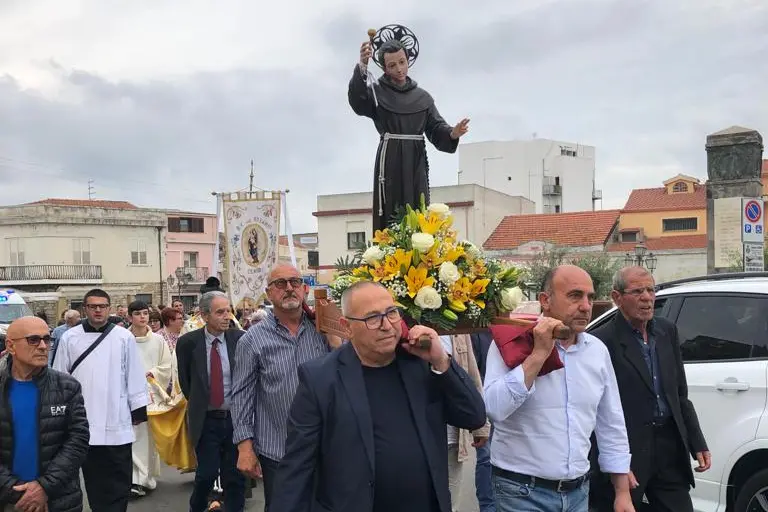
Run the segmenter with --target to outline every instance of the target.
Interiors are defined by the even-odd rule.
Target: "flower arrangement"
[[[458,241],[456,232],[453,228],[453,217],[447,204],[435,203],[425,206],[422,195],[420,209],[414,210],[409,204],[401,214],[401,220],[392,224],[387,229],[376,231],[371,244],[353,260],[337,266],[337,274],[329,289],[331,299],[338,303],[343,292],[354,283],[363,280],[379,282],[388,289],[403,312],[414,320],[447,331],[462,326],[485,327],[496,317],[513,310],[523,299],[522,289],[517,285],[521,275],[520,269],[485,257],[479,249],[468,241]]]

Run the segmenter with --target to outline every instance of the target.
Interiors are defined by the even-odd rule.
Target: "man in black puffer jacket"
[[[48,353],[51,337],[44,321],[35,317],[24,317],[12,322],[7,333],[7,354],[0,359],[0,511],[7,505],[12,505],[21,510],[36,510],[52,512],[81,512],[83,499],[79,479],[79,470],[87,455],[89,443],[89,428],[79,382],[72,377],[48,368]]]

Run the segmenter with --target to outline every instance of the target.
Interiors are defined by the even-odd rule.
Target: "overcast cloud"
[[[290,188],[289,203],[294,231],[313,231],[316,194],[370,190],[377,136],[369,120],[353,115],[346,102],[346,86],[367,28],[394,22],[406,23],[419,36],[422,54],[411,75],[435,97],[439,109],[450,123],[468,115],[473,121],[466,142],[544,137],[597,146],[597,186],[603,189],[605,208],[622,206],[631,188],[656,186],[678,172],[706,178],[705,136],[734,124],[755,128],[768,138],[768,4],[763,0],[508,0],[472,2],[453,0],[366,2],[335,0],[261,3],[243,0],[160,0],[151,3],[116,0],[3,0],[0,4],[0,204],[12,204],[50,197],[87,198],[89,178],[99,199],[127,200],[141,206],[214,211],[210,192],[247,188],[250,158],[256,161],[256,184],[264,189]],[[458,157],[430,152],[432,185],[455,183]]]

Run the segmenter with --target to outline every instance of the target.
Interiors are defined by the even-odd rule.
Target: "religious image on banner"
[[[259,298],[266,289],[268,274],[278,261],[278,251],[280,208],[280,196],[276,192],[271,198],[233,199],[224,198],[223,205],[224,224],[226,243],[226,259],[229,281],[227,286],[232,304],[237,304],[243,297]]]

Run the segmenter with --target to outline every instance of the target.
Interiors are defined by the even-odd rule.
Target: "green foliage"
[[[336,270],[339,275],[351,275],[352,271],[362,263],[362,255],[365,249],[358,249],[354,255],[346,255],[346,256],[337,258],[335,264]]]
[[[610,296],[613,275],[621,266],[621,262],[604,252],[570,256],[568,248],[554,247],[537,255],[523,272],[523,280],[531,285],[538,292],[540,288],[544,277],[548,270],[562,264],[573,264],[583,269],[591,276],[598,299],[604,299]]]

